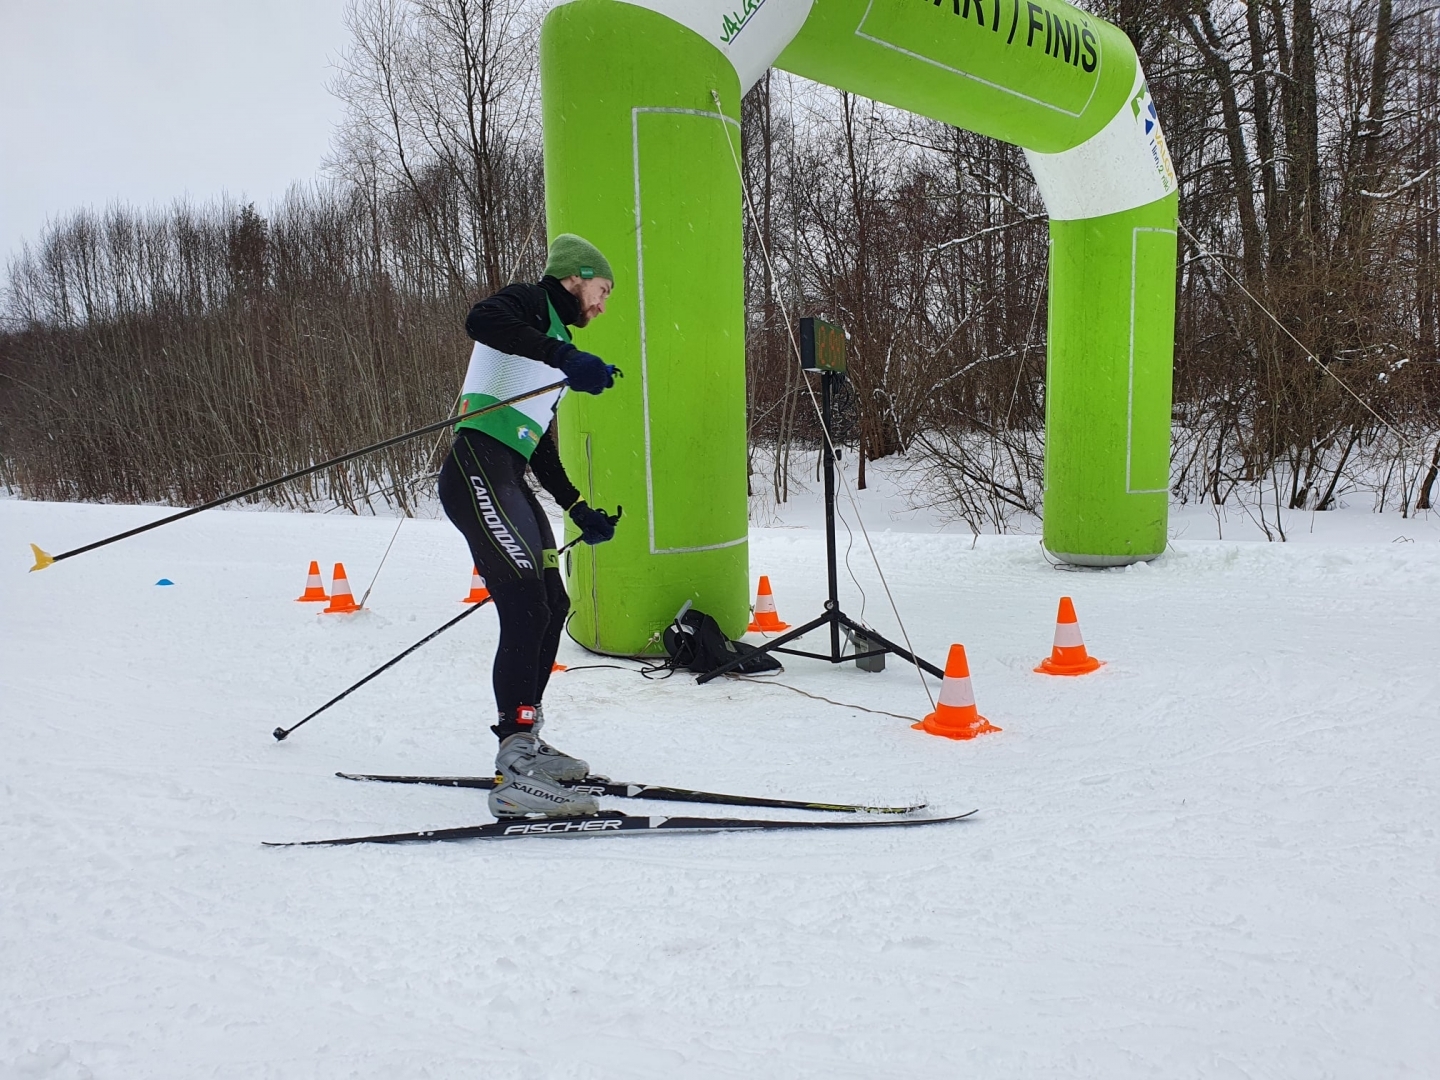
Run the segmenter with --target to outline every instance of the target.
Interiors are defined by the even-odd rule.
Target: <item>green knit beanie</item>
[[[571,276],[578,276],[585,279],[600,277],[614,282],[614,276],[609,263],[601,252],[592,244],[578,235],[566,233],[558,235],[550,244],[544,274],[562,280]]]

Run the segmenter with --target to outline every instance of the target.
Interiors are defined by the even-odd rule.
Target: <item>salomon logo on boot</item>
[[[538,738],[530,732],[521,732],[510,736],[502,741],[495,763],[497,782],[489,797],[490,810],[497,818],[593,816],[600,811],[594,796],[566,788],[546,774],[541,765],[543,751]]]

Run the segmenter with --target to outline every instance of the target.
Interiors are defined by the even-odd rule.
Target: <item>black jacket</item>
[[[571,326],[580,314],[580,302],[553,277],[545,276],[540,283],[518,283],[510,285],[473,306],[465,322],[466,331],[472,339],[505,353],[526,357],[553,366],[556,352],[563,343],[548,336],[550,321],[548,300],[564,323]],[[580,500],[580,494],[566,474],[560,460],[553,422],[540,439],[529,460],[530,467],[543,488],[566,510]]]
[[[525,283],[512,284],[473,306],[466,320],[466,330],[471,338],[505,353],[522,356],[554,366],[554,355],[562,343],[547,334],[550,324],[547,298],[565,325],[573,325],[580,315],[580,302],[553,277],[546,275],[539,284]]]

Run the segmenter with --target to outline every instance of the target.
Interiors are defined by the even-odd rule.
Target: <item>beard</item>
[[[582,311],[576,319],[571,325],[577,328],[585,328],[592,319],[589,315]]]

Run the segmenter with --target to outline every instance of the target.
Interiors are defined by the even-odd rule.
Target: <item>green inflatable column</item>
[[[1176,198],[1172,196],[1140,208],[1101,217],[1051,220],[1050,302],[1046,398],[1047,403],[1043,537],[1046,549],[1066,563],[1097,566],[1118,565],[1159,556],[1167,544],[1176,250]]]
[[[1178,186],[1148,88],[1137,62],[1129,92],[1104,129],[1061,153],[1026,152],[1051,218],[1050,298],[1047,359],[1044,545],[1055,557],[1075,565],[1109,566],[1153,558],[1164,551],[1167,539],[1177,241]]]
[[[609,259],[617,278],[606,315],[576,334],[576,344],[621,367],[625,376],[603,395],[567,394],[559,411],[560,449],[570,475],[592,506],[625,509],[613,542],[573,548],[564,565],[573,608],[568,632],[585,647],[616,655],[656,649],[656,636],[686,600],[717,618],[728,635],[740,636],[748,619],[748,532],[741,189],[730,141],[738,153],[740,84],[732,61],[694,31],[655,11],[611,0],[575,0],[553,10],[543,23],[541,50],[547,221],[550,235],[574,231],[595,243]],[[567,520],[567,540],[577,532]]]

